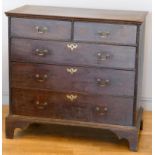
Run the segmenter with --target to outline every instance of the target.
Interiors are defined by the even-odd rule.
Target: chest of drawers
[[[6,13],[9,17],[9,62],[10,96],[10,109],[9,114],[6,118],[6,138],[13,138],[15,128],[23,128],[33,123],[47,123],[57,125],[75,126],[84,128],[86,127],[98,129],[107,129],[115,133],[120,139],[124,138],[128,140],[130,149],[135,151],[137,148],[139,131],[142,126],[142,109],[138,103],[140,82],[138,75],[141,73],[141,66],[143,47],[143,35],[145,12],[116,11],[66,8],[51,7],[31,6],[24,6]]]

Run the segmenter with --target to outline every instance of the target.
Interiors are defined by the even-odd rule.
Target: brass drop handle
[[[76,68],[67,68],[66,71],[72,75],[78,71],[78,69]]]
[[[48,103],[46,102],[41,103],[38,101],[36,101],[37,108],[40,109],[44,109],[46,105],[47,107]]]
[[[97,106],[95,109],[97,113],[98,112],[100,115],[104,115],[108,112],[108,108],[106,107],[101,107]]]
[[[42,34],[46,33],[47,31],[48,33],[48,28],[44,26],[35,26],[35,28],[37,31],[37,33]]]
[[[41,74],[35,74],[35,79],[36,77],[37,82],[44,82],[47,78],[47,74],[45,74],[42,76],[39,75]]]
[[[40,49],[36,49],[35,52],[36,55],[42,57],[47,55],[48,54],[48,50],[44,49],[45,50]]]
[[[109,54],[98,52],[100,53],[97,53],[98,60],[103,61],[108,60],[106,59],[110,59],[110,55]]]
[[[72,51],[78,47],[79,46],[75,43],[68,43],[67,46],[70,50],[71,51]]]
[[[109,85],[110,81],[111,80],[106,80],[98,78],[97,79],[97,83],[100,87],[104,87],[108,85]]]
[[[110,34],[110,32],[100,31],[98,31],[97,34],[102,38],[107,38]]]
[[[66,97],[68,100],[72,102],[77,99],[78,96],[73,94],[67,94]]]

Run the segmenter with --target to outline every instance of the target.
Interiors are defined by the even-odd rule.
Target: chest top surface
[[[147,12],[137,11],[124,11],[112,10],[94,9],[73,8],[62,7],[40,6],[26,5],[18,8],[7,12],[6,11],[6,15],[10,16],[21,17],[38,18],[55,19],[60,18],[58,19],[72,20],[70,19],[81,20],[87,20],[96,21],[100,20],[107,21],[120,21],[138,24],[141,24],[145,19],[146,14],[147,16]]]

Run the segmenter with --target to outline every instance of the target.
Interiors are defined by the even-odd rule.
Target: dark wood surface
[[[24,37],[28,38],[43,39],[48,39],[65,40],[70,40],[71,38],[71,22],[65,21],[49,20],[31,19],[13,18],[11,18],[11,36],[14,37]],[[44,28],[46,28],[46,31],[44,31]]]
[[[36,63],[53,64],[58,64],[62,65],[64,64],[68,65],[72,64],[73,65],[86,66],[107,67],[114,68],[129,69],[134,70],[135,66],[135,60],[136,48],[134,47],[116,46],[99,44],[81,43],[63,42],[53,41],[49,41],[25,39],[19,38],[21,39],[13,38],[11,41],[11,59],[12,61],[23,62],[32,62]],[[76,45],[77,47],[72,50],[67,46],[70,45]],[[38,49],[40,51],[35,51]]]
[[[45,18],[49,18],[69,19],[84,20],[105,21],[117,21],[134,23],[138,24],[142,23],[145,19],[145,17],[147,14],[147,12],[137,11],[127,11],[121,10],[123,11],[112,10],[94,9],[90,9],[74,8],[60,7],[40,6],[26,5],[19,8],[15,9],[11,11],[6,12],[7,15],[10,16],[22,17]]]
[[[46,123],[73,126],[87,127],[112,130],[117,135],[119,139],[125,138],[129,141],[130,149],[135,151],[137,149],[139,128],[142,128],[142,108],[137,119],[135,110],[137,106],[138,62],[140,49],[139,45],[141,41],[139,38],[141,25],[144,21],[146,12],[110,11],[75,9],[51,7],[29,6],[25,6],[6,13],[9,17],[9,47],[10,85],[10,113],[6,120],[6,137],[13,138],[14,129],[26,127],[32,123]],[[68,104],[68,100],[72,101],[76,104]],[[67,100],[63,101],[65,96]]]
[[[98,94],[102,95],[106,94],[110,95],[129,96],[133,96],[134,94],[134,77],[135,73],[134,71],[112,70],[113,69],[88,68],[72,66],[65,66],[47,65],[39,64],[17,63],[12,63],[12,78],[11,85],[12,87],[25,88],[46,89],[56,91],[64,91],[79,92],[89,94],[87,93],[94,94]],[[72,74],[66,70],[71,69],[75,70],[77,71]],[[109,80],[109,83],[105,84],[104,83],[105,80]],[[100,83],[97,79],[101,79]],[[40,75],[37,78],[36,75]],[[44,76],[46,75],[47,77]]]
[[[84,95],[76,93],[71,93],[67,92],[65,93],[57,93],[48,91],[44,91],[24,89],[12,89],[12,99],[13,113],[18,115],[45,117],[61,119],[75,120],[93,122],[103,123],[107,123],[123,125],[132,125],[132,118],[131,116],[133,104],[133,98],[110,97],[106,96],[92,96]],[[77,95],[76,99],[72,101],[67,98],[67,95]],[[125,113],[123,112],[126,111]]]
[[[135,89],[135,102],[138,104],[135,104],[134,110],[135,114],[136,112],[139,108],[141,105],[141,99],[143,87],[142,89],[142,83],[143,81],[142,76],[144,72],[144,70],[143,66],[145,57],[144,52],[144,43],[145,45],[144,41],[145,43],[144,37],[145,39],[145,23],[144,23],[140,26],[139,27],[139,44],[137,50],[137,59],[136,64],[137,62],[136,67],[137,73],[136,77],[136,81],[137,81],[135,85],[136,86]]]
[[[137,116],[136,122],[136,126],[124,126],[108,124],[100,123],[87,122],[79,121],[66,120],[54,119],[48,118],[50,119],[45,118],[31,117],[27,116],[15,115],[10,115],[6,117],[5,123],[6,129],[5,127],[6,133],[6,137],[10,139],[12,139],[14,135],[14,131],[16,128],[20,128],[23,129],[27,127],[31,124],[33,123],[46,124],[58,125],[66,127],[78,127],[85,128],[90,130],[89,128],[93,129],[102,130],[109,130],[116,134],[119,139],[127,139],[129,143],[129,148],[133,151],[137,151],[138,147],[138,139],[140,131],[142,116],[143,110],[141,107]]]
[[[118,43],[123,45],[123,44],[127,45],[131,45],[135,46],[136,44],[136,35],[137,27],[134,25],[124,25],[114,24],[96,23],[79,22],[75,22],[74,25],[74,40],[77,41],[90,41],[94,42],[111,43]]]
[[[144,127],[142,131],[140,131],[140,139],[138,143],[138,152],[134,153],[128,150],[128,142],[125,140],[118,140],[115,134],[113,134],[108,130],[102,130],[89,128],[71,127],[57,125],[45,124],[31,124],[28,128],[24,130],[16,129],[14,135],[14,140],[8,140],[5,136],[5,118],[8,113],[8,106],[2,106],[3,111],[3,115],[2,119],[3,123],[2,128],[3,148],[3,155],[25,155],[25,150],[28,155],[41,154],[58,154],[77,155],[81,154],[106,155],[134,155],[132,154],[141,155],[152,155],[152,113],[148,111],[144,111],[143,115],[144,123]]]

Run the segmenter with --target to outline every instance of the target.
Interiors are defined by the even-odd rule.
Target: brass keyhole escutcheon
[[[67,68],[66,71],[72,75],[78,71],[78,69],[76,68]]]
[[[67,46],[70,50],[71,51],[72,51],[78,47],[78,45],[74,43],[68,43]]]
[[[67,94],[66,97],[68,100],[72,102],[77,99],[78,96],[76,95],[71,94]]]

